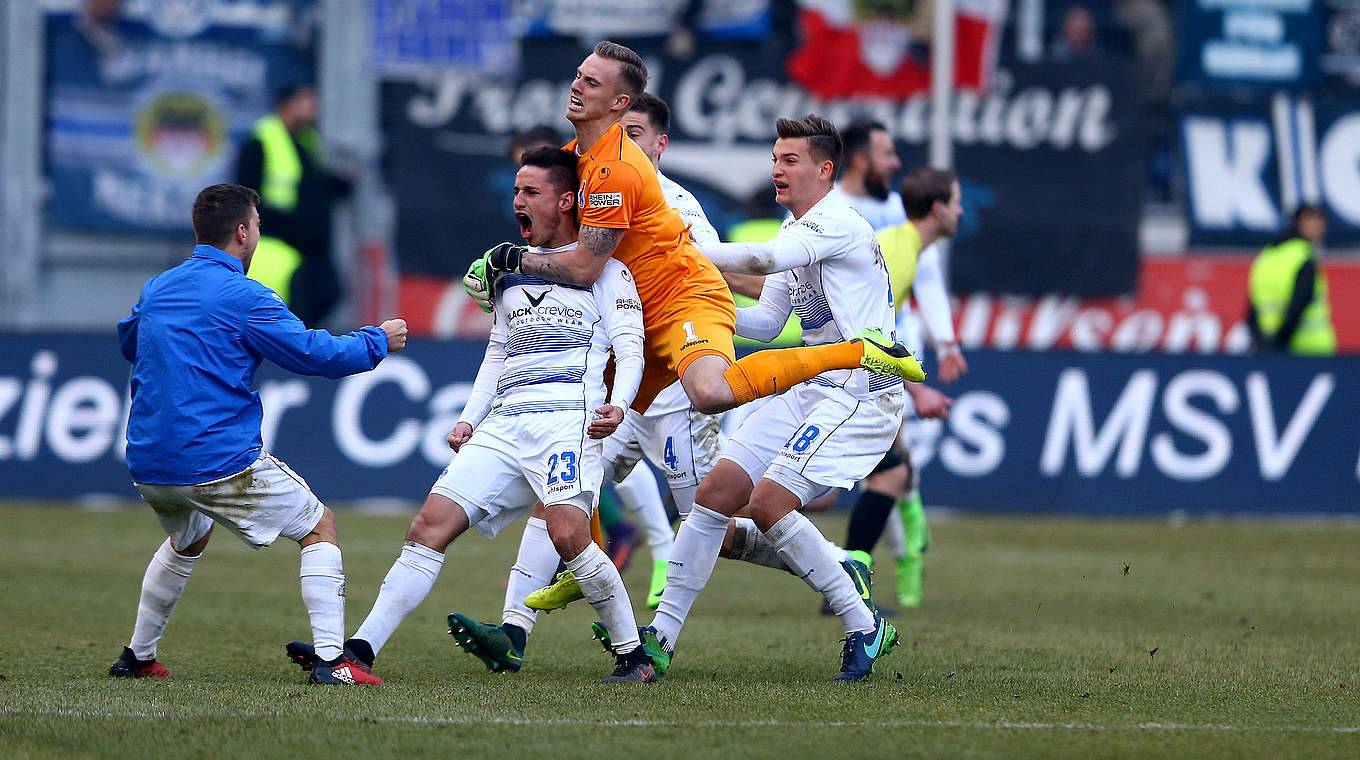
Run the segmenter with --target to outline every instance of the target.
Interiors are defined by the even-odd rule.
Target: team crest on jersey
[[[589,195],[589,207],[595,208],[618,207],[622,207],[622,194],[618,192],[612,193],[593,193]]]
[[[609,170],[607,166],[602,166],[599,170],[599,177],[602,179],[606,178],[609,174]]]

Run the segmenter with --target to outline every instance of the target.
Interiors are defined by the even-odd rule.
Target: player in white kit
[[[693,507],[673,544],[668,583],[653,624],[642,631],[644,647],[662,672],[669,668],[673,648],[692,603],[707,581],[729,531],[729,518],[748,503],[757,534],[745,540],[766,542],[786,565],[823,596],[843,622],[846,636],[838,682],[869,678],[876,661],[896,643],[896,630],[869,606],[816,527],[797,510],[832,488],[846,488],[869,473],[894,441],[906,395],[900,380],[876,377],[860,370],[828,371],[775,397],[749,417],[730,438],[714,471],[701,483]],[[767,341],[781,331],[791,312],[799,314],[807,346],[833,342],[868,328],[892,333],[894,310],[888,277],[872,228],[833,187],[841,155],[840,135],[829,121],[811,114],[799,120],[779,119],[772,174],[777,201],[791,212],[775,239],[767,243],[724,243],[700,248],[721,270],[768,275],[758,305],[738,310],[737,333]]]
[[[464,412],[447,439],[457,454],[436,482],[408,532],[405,546],[383,583],[371,613],[345,646],[370,665],[402,620],[424,600],[441,570],[447,545],[470,527],[490,538],[530,510],[537,500],[546,505],[546,517],[525,529],[543,534],[573,572],[587,599],[616,637],[616,668],[604,682],[652,682],[659,678],[647,655],[638,645],[631,603],[616,566],[591,538],[589,517],[596,508],[603,477],[602,439],[615,431],[637,391],[642,371],[642,306],[630,272],[621,262],[610,260],[594,286],[582,288],[553,283],[529,275],[508,274],[493,284],[495,311],[489,345]],[[576,247],[575,192],[578,182],[575,155],[553,147],[524,153],[516,180],[514,205],[523,235],[538,252],[551,253]],[[615,372],[612,389],[606,389],[603,373],[613,349]],[[290,644],[289,655],[306,667],[307,646]],[[470,642],[457,635],[462,621],[450,615],[451,634],[466,648]],[[472,652],[498,664],[507,652]],[[515,641],[500,642],[513,651]]]

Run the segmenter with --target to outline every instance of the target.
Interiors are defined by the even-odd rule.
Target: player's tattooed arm
[[[578,248],[573,250],[549,254],[525,253],[521,259],[520,272],[556,282],[584,287],[592,285],[601,273],[607,261],[617,247],[625,230],[584,225],[580,229]]]
[[[623,229],[593,227],[588,225],[583,225],[580,229],[580,247],[585,249],[598,258],[607,258],[611,256],[619,243],[624,233]]]

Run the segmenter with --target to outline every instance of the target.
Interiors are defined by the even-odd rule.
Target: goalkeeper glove
[[[518,272],[525,247],[506,242],[497,245],[485,252],[481,258],[473,262],[464,278],[465,290],[484,312],[491,312],[494,294],[501,278],[507,273]]]
[[[463,279],[465,289],[470,298],[485,312],[490,313],[493,309],[490,287],[485,275],[485,260],[480,258],[473,261]]]

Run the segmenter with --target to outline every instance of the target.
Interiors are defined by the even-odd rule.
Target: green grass
[[[443,619],[451,609],[497,620],[518,531],[491,543],[471,534],[454,543],[434,593],[397,633],[377,662],[387,687],[313,689],[283,656],[282,643],[309,635],[298,589],[296,548],[288,541],[256,554],[222,531],[197,568],[161,646],[160,659],[177,672],[173,681],[110,680],[105,672],[130,633],[141,573],[162,535],[148,510],[84,512],[64,507],[0,508],[6,532],[0,543],[0,758],[281,757],[628,757],[632,758],[841,757],[1360,757],[1360,565],[1356,527],[1249,522],[1192,523],[963,517],[934,524],[925,606],[896,618],[903,639],[875,682],[839,688],[827,683],[838,667],[840,627],[815,613],[819,600],[792,576],[724,561],[695,608],[669,679],[652,687],[608,688],[596,684],[612,663],[588,636],[593,613],[584,603],[539,620],[522,674],[496,677],[451,644]],[[400,545],[407,518],[341,513],[340,526],[349,586],[349,630],[359,624]],[[646,555],[626,575],[637,599],[646,587]],[[843,536],[843,519],[818,517],[829,537]],[[891,588],[891,563],[883,563],[880,589]]]

